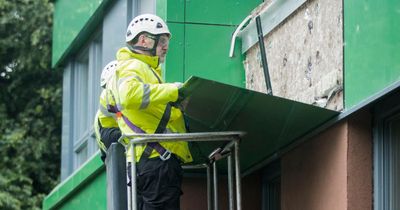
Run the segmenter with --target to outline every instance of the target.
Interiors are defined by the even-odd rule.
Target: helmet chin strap
[[[128,44],[127,45],[127,46],[131,51],[136,52],[136,50],[144,51],[149,52],[151,56],[156,56],[157,45],[158,45],[159,40],[159,36],[155,36],[157,37],[153,40],[155,41],[152,48],[149,48],[141,46],[132,46]]]

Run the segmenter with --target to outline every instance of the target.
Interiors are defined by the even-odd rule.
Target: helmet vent
[[[163,27],[161,23],[157,23],[156,28],[163,28]]]

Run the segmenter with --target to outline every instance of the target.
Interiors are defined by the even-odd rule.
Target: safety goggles
[[[165,47],[169,45],[169,37],[168,37],[164,35],[165,36],[159,36],[158,45],[162,46],[160,47]],[[156,40],[156,36],[150,35],[148,34],[145,36],[151,39]]]

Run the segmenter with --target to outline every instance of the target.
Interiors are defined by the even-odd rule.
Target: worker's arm
[[[170,102],[175,102],[178,98],[178,86],[172,83],[152,84],[146,83],[145,76],[146,75],[142,75],[140,71],[133,70],[129,71],[125,71],[123,76],[118,80],[118,90],[121,103],[124,108],[137,109],[145,109],[150,106],[155,105],[162,104],[166,104]]]

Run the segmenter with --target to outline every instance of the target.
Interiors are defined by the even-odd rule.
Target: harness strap
[[[160,157],[162,160],[166,160],[170,158],[171,152],[167,150],[163,147],[157,142],[149,142],[151,143],[147,143],[147,145],[143,153],[142,154],[141,158],[149,158],[154,148],[160,155]],[[161,119],[155,132],[156,133],[164,133],[166,129],[167,124],[170,118],[171,110],[171,105],[168,103],[165,110],[163,115]]]
[[[163,147],[160,143],[156,142],[152,142],[148,143],[143,152],[141,158],[149,158],[154,148],[160,155],[160,159],[165,160],[169,159],[171,155],[171,152]],[[119,111],[117,107],[109,104],[108,103],[107,108],[109,112],[116,113],[117,117],[122,117],[124,121],[128,126],[130,129],[136,133],[146,133],[146,132],[142,130],[142,129],[131,122],[127,117],[123,115],[121,111]],[[171,105],[167,103],[166,109],[161,119],[155,132],[156,133],[164,133],[166,129],[166,126],[170,118],[171,110]]]

